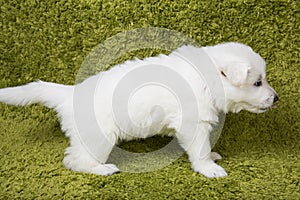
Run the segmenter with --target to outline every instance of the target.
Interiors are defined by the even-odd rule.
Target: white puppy
[[[145,138],[155,135],[164,127],[175,129],[175,135],[181,146],[187,153],[192,164],[193,170],[209,177],[222,177],[227,175],[224,169],[218,165],[214,161],[222,158],[219,154],[211,152],[209,137],[213,125],[218,123],[219,112],[238,112],[243,109],[257,113],[261,113],[274,106],[274,102],[278,101],[278,95],[266,82],[265,61],[249,47],[238,43],[225,43],[220,45],[198,48],[189,45],[181,47],[170,54],[139,60],[128,61],[123,64],[115,66],[109,70],[98,74],[87,79],[81,83],[73,86],[68,86],[40,81],[17,87],[0,89],[0,101],[9,104],[22,106],[37,103],[41,103],[50,108],[54,108],[57,112],[60,120],[62,129],[70,139],[70,147],[66,150],[63,162],[66,167],[73,170],[103,175],[110,175],[120,170],[114,164],[105,164],[113,147],[119,140],[127,140],[137,138]],[[215,74],[211,77],[218,77],[210,80],[192,65],[199,65],[201,70],[210,67],[193,60],[204,51],[215,65]],[[214,87],[207,84],[218,79],[222,85],[221,92],[214,92]],[[171,90],[161,85],[173,84],[175,95]],[[152,80],[153,84],[149,84],[153,76],[152,71],[156,76],[157,80]],[[125,109],[120,104],[125,105]]]

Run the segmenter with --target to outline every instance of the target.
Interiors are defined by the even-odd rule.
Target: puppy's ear
[[[244,84],[247,78],[250,67],[250,65],[246,63],[231,63],[221,68],[221,74],[227,78],[233,85],[238,86]]]

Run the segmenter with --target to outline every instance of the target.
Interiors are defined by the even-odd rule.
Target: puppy
[[[214,162],[222,157],[211,150],[209,135],[212,130],[213,125],[218,123],[220,113],[237,112],[244,110],[256,113],[261,113],[273,107],[278,98],[277,93],[267,84],[264,60],[248,46],[237,43],[224,43],[218,45],[198,48],[193,46],[182,46],[168,55],[162,55],[141,60],[137,59],[115,66],[109,70],[95,75],[76,85],[69,86],[39,81],[22,86],[0,89],[0,101],[8,104],[22,106],[39,103],[56,110],[61,124],[61,128],[70,139],[70,146],[66,150],[63,162],[66,168],[76,171],[105,175],[110,175],[119,171],[115,165],[106,163],[112,149],[119,140],[129,140],[137,138],[145,138],[158,134],[163,127],[175,129],[175,136],[181,146],[188,154],[193,170],[211,178],[216,177],[222,177],[227,175],[224,169]],[[197,60],[203,51],[214,65],[209,66],[203,62]],[[211,69],[215,68],[211,75],[212,79],[204,75],[200,70]],[[170,88],[164,86],[169,84]],[[214,87],[218,83],[219,87]]]

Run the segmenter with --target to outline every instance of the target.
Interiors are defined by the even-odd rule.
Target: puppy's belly
[[[119,137],[124,140],[130,140],[140,138],[146,138],[151,137],[158,134],[166,134],[168,131],[163,132],[162,130],[168,127],[170,123],[172,116],[168,112],[168,108],[164,109],[163,107],[157,105],[153,105],[146,108],[142,109],[138,105],[136,108],[132,108],[129,115],[129,119],[119,119],[123,122],[120,123],[115,121],[115,125],[118,126],[118,130],[120,130]]]
[[[114,134],[119,138],[117,139],[129,140],[137,138],[147,138],[159,133],[163,127],[167,126],[174,121],[174,117],[178,118],[180,115],[180,105],[175,95],[166,88],[158,85],[146,85],[131,92],[127,99],[122,96],[116,99],[119,101],[113,101],[113,94],[110,89],[104,88],[96,94],[95,111],[96,117],[99,125],[103,131],[108,134]]]
[[[170,124],[174,117],[180,117],[180,107],[179,103],[174,94],[165,88],[160,86],[150,85],[152,86],[147,86],[134,93],[131,97],[128,104],[128,111],[130,122],[128,123],[132,126],[134,135],[140,138],[150,137],[161,132],[162,129]]]

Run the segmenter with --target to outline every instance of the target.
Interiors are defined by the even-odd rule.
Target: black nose
[[[278,95],[275,95],[274,99],[273,100],[274,103],[278,101],[279,99]]]

